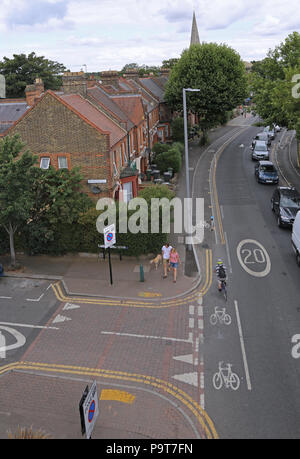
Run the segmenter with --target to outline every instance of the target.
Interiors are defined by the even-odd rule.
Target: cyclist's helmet
[[[223,263],[222,259],[219,258],[217,262],[218,265],[223,265]]]

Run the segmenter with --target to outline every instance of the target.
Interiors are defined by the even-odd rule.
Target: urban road
[[[7,438],[7,430],[15,431],[18,425],[42,429],[53,438],[82,438],[78,405],[87,384],[97,381],[100,411],[93,433],[93,438],[131,439],[300,438],[300,351],[297,346],[300,331],[299,272],[291,246],[291,232],[277,227],[269,202],[275,186],[259,185],[254,178],[254,166],[250,154],[251,139],[262,129],[253,126],[254,118],[241,118],[214,132],[209,146],[201,151],[195,143],[190,146],[190,176],[192,197],[205,197],[205,220],[214,222],[214,228],[205,230],[204,240],[195,247],[201,268],[201,283],[195,290],[181,297],[163,301],[114,299],[68,296],[60,281],[2,278],[0,288],[0,438]],[[213,269],[218,257],[224,259],[229,274],[227,302],[217,291]],[[272,158],[277,165],[289,144],[288,132],[278,134],[272,146]],[[296,169],[292,179],[297,183],[298,177]]]

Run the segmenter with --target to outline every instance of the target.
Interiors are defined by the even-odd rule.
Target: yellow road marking
[[[103,389],[100,395],[99,400],[113,401],[117,401],[128,404],[132,404],[135,400],[135,396],[125,391],[116,390],[110,389]]]
[[[124,300],[112,298],[98,298],[88,297],[90,298],[82,297],[75,297],[65,296],[62,290],[60,283],[52,284],[52,288],[58,300],[62,302],[75,302],[87,304],[92,304],[108,306],[122,306],[140,308],[145,308],[160,309],[173,306],[177,306],[185,304],[196,299],[200,293],[203,297],[207,292],[211,285],[212,279],[212,251],[208,248],[205,253],[206,259],[206,277],[204,285],[200,290],[197,290],[186,296],[172,300],[162,301],[158,304],[147,302],[132,300]]]
[[[12,370],[39,371],[57,373],[63,373],[81,375],[92,377],[100,377],[140,383],[152,386],[153,388],[161,390],[171,395],[182,402],[194,415],[202,427],[208,439],[214,438],[215,439],[219,438],[213,423],[206,411],[190,396],[181,389],[166,381],[150,376],[117,371],[66,365],[60,365],[32,362],[17,362],[0,368],[0,375]]]

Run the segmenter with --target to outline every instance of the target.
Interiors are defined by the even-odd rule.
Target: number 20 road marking
[[[240,263],[244,270],[249,274],[256,277],[264,277],[268,275],[271,269],[271,263],[270,258],[266,250],[258,241],[250,239],[245,239],[238,244],[237,249],[237,256]],[[247,266],[253,264],[262,264],[264,263],[267,265],[263,271],[254,271]],[[247,248],[243,249],[241,248],[247,243],[253,244],[259,247],[252,250]],[[241,255],[247,254],[243,259]]]

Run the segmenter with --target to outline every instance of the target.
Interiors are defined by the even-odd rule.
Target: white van
[[[293,225],[292,236],[292,242],[293,248],[295,252],[296,256],[296,260],[299,267],[300,267],[300,211],[298,211]]]

